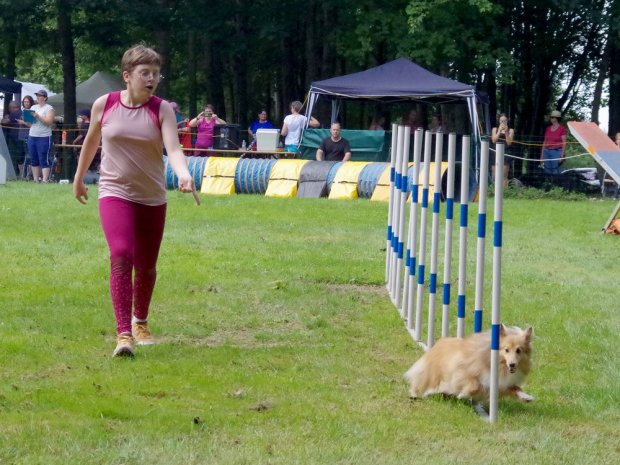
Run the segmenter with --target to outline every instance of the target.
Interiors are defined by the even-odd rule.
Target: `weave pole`
[[[397,259],[397,271],[395,283],[395,304],[397,308],[401,306],[401,299],[402,281],[403,273],[402,273],[404,253],[406,204],[408,195],[408,167],[410,143],[411,129],[409,126],[399,126],[399,139],[401,143],[401,184],[400,195],[399,218],[399,227]]]
[[[444,243],[444,269],[442,293],[442,329],[441,333],[442,337],[449,337],[449,332],[451,281],[452,244],[453,224],[454,192],[455,170],[456,134],[450,132],[448,142],[448,159],[446,197],[445,234]]]
[[[387,232],[386,255],[386,266],[385,273],[386,287],[390,292],[392,278],[391,273],[392,267],[391,263],[392,255],[393,218],[395,187],[395,172],[396,152],[397,124],[392,124],[392,133],[390,153],[390,180],[389,197],[388,220]]]
[[[479,185],[478,214],[477,260],[476,265],[474,317],[474,333],[482,332],[482,324],[484,293],[485,250],[486,226],[486,213],[488,194],[488,172],[489,144],[488,140],[483,140],[481,144],[480,170]]]
[[[457,313],[457,337],[463,338],[465,333],[466,299],[466,272],[468,225],[469,185],[470,153],[470,140],[469,136],[463,136],[462,141],[462,166],[461,170],[460,215],[459,243],[458,282]]]
[[[467,288],[467,240],[469,205],[469,136],[463,136],[463,142],[461,164],[461,212],[459,232],[459,274],[458,287],[457,308],[456,337],[465,337],[465,316]]]
[[[438,257],[439,235],[439,219],[441,200],[441,175],[443,147],[443,134],[439,133],[435,133],[435,145],[434,172],[433,181],[434,185],[432,217],[431,228],[431,245],[429,283],[428,317],[427,328],[427,348],[429,349],[433,346],[435,337],[435,319],[437,296],[437,273]]]
[[[491,349],[490,403],[489,406],[489,421],[496,424],[498,417],[499,385],[499,372],[500,326],[501,280],[502,237],[503,233],[503,184],[500,179],[500,182],[495,182],[494,215],[494,219],[492,289]],[[498,143],[496,146],[496,166],[503,167],[504,161],[504,144]]]
[[[411,202],[409,220],[409,227],[407,247],[407,254],[408,270],[404,285],[404,294],[402,312],[406,317],[407,329],[411,332],[414,328],[414,300],[416,269],[416,245],[418,233],[419,193],[419,180],[422,148],[423,134],[422,128],[415,131],[414,143]]]
[[[418,271],[416,293],[415,320],[415,340],[421,342],[422,321],[422,317],[425,283],[426,245],[428,214],[429,181],[430,177],[431,142],[432,133],[426,130],[424,142],[423,186],[422,191],[422,198],[419,239],[418,266]]]
[[[393,223],[392,232],[393,230],[392,249],[392,279],[390,293],[393,303],[398,307],[398,301],[400,290],[397,285],[400,281],[402,262],[402,247],[400,247],[401,251],[399,260],[399,246],[402,242],[402,238],[399,236],[403,220],[402,181],[403,176],[402,172],[403,142],[404,132],[402,126],[397,126],[397,139],[395,169],[395,191]]]

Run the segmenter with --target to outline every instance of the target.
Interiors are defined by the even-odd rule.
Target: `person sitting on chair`
[[[320,161],[324,160],[331,161],[341,161],[345,162],[351,160],[351,149],[348,140],[341,137],[341,127],[340,123],[336,122],[330,126],[330,136],[323,139],[316,153],[316,160]]]
[[[272,123],[268,121],[267,116],[268,118],[267,111],[263,109],[258,114],[258,119],[251,124],[248,130],[249,135],[253,138],[255,138],[258,129],[273,129],[274,127]]]

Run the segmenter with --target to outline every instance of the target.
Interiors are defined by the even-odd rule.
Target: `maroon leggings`
[[[133,302],[133,315],[138,319],[147,320],[149,307],[156,279],[156,264],[165,224],[166,204],[155,206],[144,205],[116,197],[99,198],[99,209],[102,227],[110,250],[110,290],[117,326],[117,333],[131,332],[132,304]]]

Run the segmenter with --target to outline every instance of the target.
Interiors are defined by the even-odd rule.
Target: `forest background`
[[[77,0],[0,0],[0,74],[18,80],[45,83],[52,91],[65,93],[64,121],[76,121],[75,86],[99,70],[120,73],[120,59],[125,48],[142,41],[157,48],[164,60],[158,95],[178,102],[186,116],[193,116],[208,102],[214,104],[220,117],[246,127],[264,107],[277,125],[283,120],[290,100],[303,100],[312,81],[363,70],[403,56],[436,73],[472,85],[489,95],[491,116],[505,111],[519,135],[541,135],[548,112],[557,108],[569,118],[598,121],[601,107],[609,106],[609,134],[620,129],[620,0],[391,0],[293,0],[279,1],[257,0]],[[394,122],[406,108],[376,104],[347,106],[342,120],[347,128],[366,128],[373,114],[383,112]]]

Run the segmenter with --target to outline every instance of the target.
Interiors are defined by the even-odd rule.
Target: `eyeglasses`
[[[153,72],[148,70],[143,70],[137,73],[142,80],[145,81],[152,79],[156,82],[158,82],[164,79],[164,76],[158,73]]]

